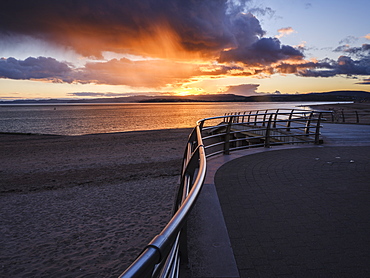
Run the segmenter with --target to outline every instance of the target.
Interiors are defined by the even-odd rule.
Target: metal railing
[[[275,110],[261,110],[231,113],[218,117],[204,119],[199,121],[202,127],[202,137],[206,150],[207,157],[223,153],[228,154],[232,151],[242,149],[260,147],[270,147],[274,145],[311,143],[318,144],[322,142],[320,135],[321,122],[327,120],[327,116],[331,116],[331,111],[313,111],[293,109],[291,110],[281,109]],[[222,122],[216,125],[213,122],[217,120]]]
[[[133,263],[120,277],[136,277],[140,278],[149,277],[178,277],[179,273],[180,261],[179,253],[182,253],[182,257],[186,260],[187,256],[186,251],[186,228],[185,223],[192,207],[193,207],[202,187],[205,178],[206,168],[206,158],[199,124],[197,125],[190,135],[187,144],[184,155],[181,176],[181,181],[177,197],[174,208],[174,214],[170,221],[158,236],[152,240]]]
[[[332,114],[331,121],[334,123],[340,123],[361,124],[370,124],[370,109],[359,110],[353,110],[345,109],[347,110],[341,109],[334,109],[332,110]]]
[[[331,112],[323,111],[291,110],[280,109],[274,110],[254,111],[233,113],[222,116],[203,119],[198,121],[196,126],[190,135],[184,153],[180,185],[174,207],[174,215],[161,233],[154,238],[125,272],[118,277],[124,278],[131,277],[145,278],[150,277],[179,277],[180,257],[183,261],[187,262],[186,226],[185,224],[191,210],[194,205],[203,185],[206,172],[206,158],[218,154],[228,154],[232,151],[241,149],[257,147],[270,147],[274,145],[285,144],[313,143],[317,144],[321,143],[320,136],[321,121],[326,120],[323,116]]]

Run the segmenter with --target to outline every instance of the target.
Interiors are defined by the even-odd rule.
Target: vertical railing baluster
[[[224,154],[229,155],[230,153],[230,136],[231,126],[233,121],[233,117],[230,117],[228,123],[226,130],[224,146]]]
[[[271,114],[269,118],[269,121],[268,121],[265,133],[265,142],[264,146],[265,148],[269,148],[270,146],[270,135],[271,125],[273,114]]]
[[[356,117],[356,123],[359,123],[359,116],[357,110],[355,111]]]
[[[320,130],[321,124],[322,112],[320,112],[319,115],[316,126],[315,137],[315,144],[320,144]]]
[[[257,124],[257,120],[259,111],[257,110],[255,114],[255,118],[254,123],[255,127]]]
[[[287,121],[286,128],[287,128],[286,131],[289,132],[290,130],[291,123],[293,114],[294,113],[294,109],[292,109],[289,115],[289,117]]]
[[[277,117],[280,109],[277,109],[275,114],[273,127],[276,128]]]
[[[307,120],[305,128],[305,134],[308,135],[309,133],[310,126],[313,115],[313,112],[311,112]]]
[[[265,126],[266,118],[266,117],[268,110],[266,110],[264,114],[262,126],[264,127]]]

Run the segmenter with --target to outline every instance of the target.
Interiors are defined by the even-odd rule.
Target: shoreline
[[[325,109],[333,110],[337,109],[356,110],[366,110],[370,109],[370,102],[366,102],[358,103],[355,102],[351,103],[340,103],[324,104],[314,105],[310,105],[310,107],[318,107],[318,108],[322,107]]]
[[[25,132],[4,132],[0,131],[0,137],[3,135],[8,136],[6,135],[27,136],[60,136],[73,137],[84,136],[97,135],[101,135],[118,134],[116,135],[130,133],[151,132],[163,132],[175,130],[189,130],[189,134],[193,128],[193,127],[188,127],[190,128],[177,128],[159,129],[147,130],[149,129],[143,130],[138,130],[122,131],[114,132],[96,133],[80,134],[76,135],[58,134],[54,134]],[[195,127],[196,123],[194,123],[194,127]]]
[[[1,202],[0,229],[3,235],[0,239],[1,277],[31,276],[46,277],[116,277],[124,271],[153,237],[161,231],[171,217],[173,202],[178,184],[182,157],[191,129],[168,129],[170,130],[140,131],[72,136],[0,134],[0,194]]]
[[[315,105],[309,106],[313,109],[326,110],[333,111],[332,119],[336,123],[362,124],[366,125],[370,125],[370,102],[366,102],[362,103],[345,103],[329,104]]]

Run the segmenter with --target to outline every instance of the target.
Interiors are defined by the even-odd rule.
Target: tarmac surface
[[[370,126],[325,124],[322,130],[324,145],[307,145],[252,149],[212,158],[207,161],[207,175],[205,183],[189,224],[189,236],[190,277],[370,277]]]
[[[235,159],[221,167],[216,173],[215,182],[218,195],[234,253],[240,277],[370,277],[370,220],[370,147],[358,146],[356,147],[317,147],[266,152]]]

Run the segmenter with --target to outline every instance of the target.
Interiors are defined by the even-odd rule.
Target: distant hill
[[[84,103],[149,103],[172,102],[271,102],[312,101],[370,101],[370,92],[362,91],[333,91],[328,92],[301,94],[263,94],[252,96],[243,96],[231,94],[216,94],[202,95],[180,96],[145,96],[145,95],[125,97],[109,98],[84,99],[72,100],[49,99],[37,100],[24,100],[0,101],[0,104],[48,104],[69,103],[73,104]]]
[[[252,96],[252,101],[259,101],[257,102],[266,101],[276,102],[297,101],[370,101],[370,92],[362,91],[331,91],[329,92],[316,93],[300,94],[276,94],[260,96]]]
[[[180,96],[176,96],[156,97],[152,97],[152,98],[140,101],[140,102],[144,103],[145,102],[243,102],[248,101],[247,97],[238,95],[230,94],[211,94],[207,95],[200,95]]]

